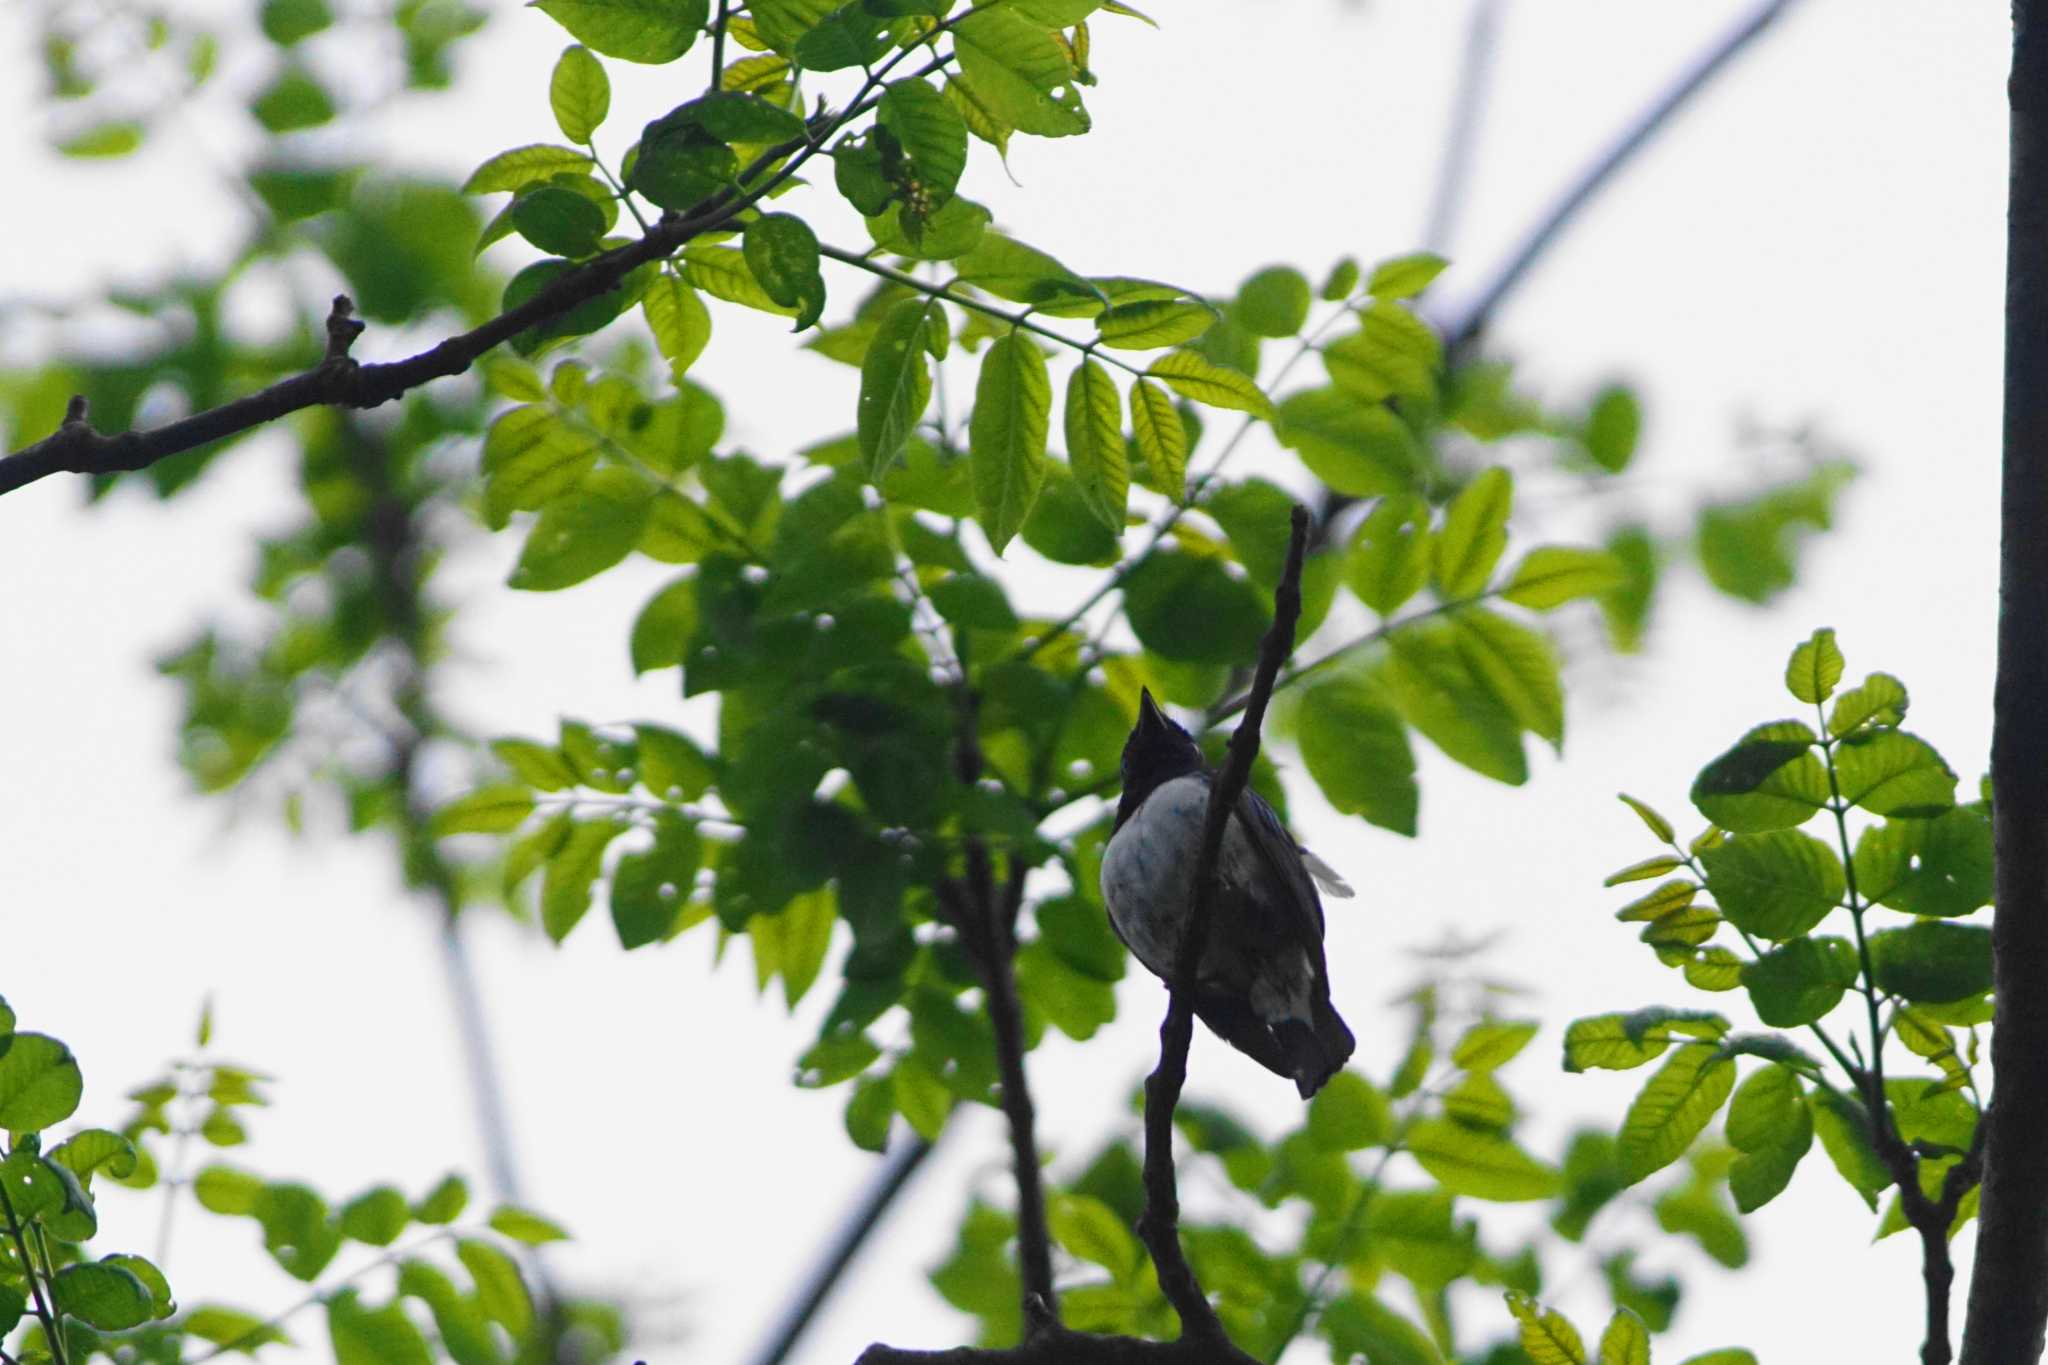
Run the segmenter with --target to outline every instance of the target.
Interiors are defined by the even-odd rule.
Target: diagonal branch
[[[1300,611],[1300,579],[1309,526],[1308,512],[1298,505],[1293,509],[1288,556],[1275,596],[1274,620],[1264,639],[1257,671],[1240,721],[1229,742],[1226,763],[1210,789],[1200,855],[1194,872],[1192,904],[1175,963],[1168,1010],[1161,1028],[1161,1057],[1145,1086],[1145,1139],[1144,1182],[1148,1201],[1138,1229],[1153,1257],[1162,1289],[1180,1316],[1184,1338],[1223,1342],[1224,1332],[1183,1253],[1179,1237],[1179,1209],[1172,1151],[1174,1113],[1186,1075],[1187,1053],[1191,1039],[1193,990],[1214,907],[1216,872],[1227,822],[1247,782],[1259,748],[1261,723],[1276,680],[1292,649]]]

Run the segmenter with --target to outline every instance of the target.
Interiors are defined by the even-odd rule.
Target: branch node
[[[85,394],[73,394],[68,400],[62,426],[69,428],[89,426],[89,400]]]
[[[329,364],[351,360],[349,352],[355,339],[365,330],[365,324],[354,316],[353,300],[347,294],[337,294],[333,299],[330,313],[326,320],[327,343],[325,359]]]

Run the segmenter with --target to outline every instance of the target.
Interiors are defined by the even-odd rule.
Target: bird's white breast
[[[1105,902],[1116,929],[1135,954],[1154,974],[1171,978],[1182,929],[1191,907],[1190,890],[1211,786],[1197,775],[1170,779],[1152,792],[1107,844],[1100,883]],[[1254,875],[1257,856],[1239,821],[1230,820],[1219,858],[1219,874],[1224,881],[1248,885]]]

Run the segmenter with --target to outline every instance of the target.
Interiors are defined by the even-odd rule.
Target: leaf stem
[[[6,1192],[4,1181],[0,1181],[0,1216],[4,1216],[10,1237],[22,1259],[24,1274],[29,1283],[36,1317],[42,1323],[55,1365],[66,1365],[67,1355],[58,1315],[52,1306],[54,1299],[54,1286],[52,1282],[50,1299],[45,1297],[44,1281],[47,1277],[47,1261],[43,1275],[39,1273],[22,1225]]]
[[[398,1264],[430,1246],[459,1236],[459,1230],[447,1227],[378,1257],[321,1287],[237,1336],[216,1344],[209,1350],[189,1359],[185,1365],[201,1365],[224,1354],[241,1349],[248,1343],[278,1328],[302,1311],[323,1302],[337,1291],[382,1268]]]

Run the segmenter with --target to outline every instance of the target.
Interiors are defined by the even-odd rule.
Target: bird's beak
[[[1140,713],[1138,723],[1140,729],[1165,729],[1170,723],[1169,719],[1156,703],[1148,688],[1141,688]]]

